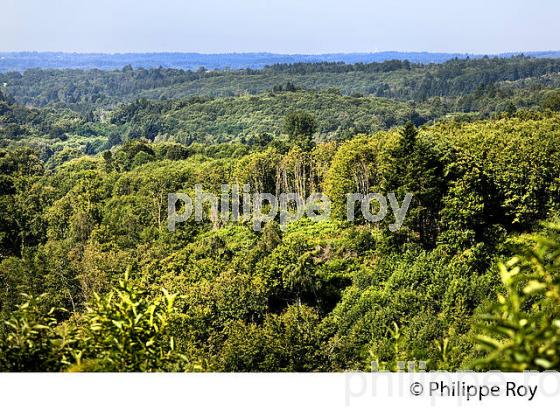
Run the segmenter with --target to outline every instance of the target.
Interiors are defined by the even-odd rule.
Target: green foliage
[[[367,133],[383,129],[410,118],[414,110],[407,102],[393,101],[376,97],[349,97],[330,91],[299,91],[290,93],[214,98],[191,98],[182,100],[156,101],[139,100],[133,103],[119,106],[111,114],[111,122],[116,126],[128,130],[128,139],[149,138],[142,130],[156,119],[159,125],[157,140],[175,141],[187,145],[194,142],[215,143],[242,141],[253,146],[255,142],[263,146],[262,135],[268,135],[277,138],[286,133],[294,143],[300,145],[309,145],[312,136],[319,140],[338,139],[346,139],[359,132]],[[432,118],[429,105],[418,108],[426,118]]]
[[[370,188],[379,185],[379,174],[378,169],[379,165],[378,156],[380,141],[383,141],[383,134],[378,134],[378,138],[373,139],[365,136],[359,136],[341,145],[338,149],[326,174],[324,183],[325,193],[333,203],[333,216],[343,220],[346,216],[346,194],[351,193],[360,193],[367,194],[370,190]]]
[[[429,369],[457,369],[467,365],[473,346],[469,339],[470,319],[476,307],[488,299],[487,292],[494,287],[490,276],[486,275],[483,269],[474,269],[485,255],[476,249],[454,256],[447,255],[444,249],[440,248],[429,252],[413,250],[388,254],[377,251],[369,264],[365,263],[353,273],[352,285],[345,289],[341,300],[328,318],[335,330],[335,336],[328,342],[333,352],[333,367],[337,369],[355,369],[370,370],[371,360],[393,370],[397,361],[421,360],[427,362]],[[439,347],[446,338],[447,349],[444,357]]]
[[[289,306],[284,313],[279,315],[273,314],[267,315],[262,326],[240,322],[236,322],[226,329],[228,338],[214,364],[216,371],[259,371],[266,372],[277,371],[300,372],[327,369],[322,344],[325,340],[325,334],[321,328],[319,315],[312,309],[305,306]]]
[[[113,72],[43,71],[4,75],[14,96],[0,95],[0,313],[3,319],[0,364],[5,370],[146,371],[317,371],[368,370],[373,359],[390,370],[401,360],[427,360],[429,369],[452,370],[465,368],[483,354],[474,350],[478,323],[486,324],[484,341],[491,351],[481,366],[509,369],[557,368],[557,242],[539,240],[537,251],[504,267],[505,284],[500,285],[492,269],[494,261],[511,256],[511,244],[560,212],[560,116],[553,105],[560,80],[557,60],[516,59],[484,59],[423,66],[397,61],[369,65],[319,64],[280,65],[260,70],[201,72],[126,69]],[[174,233],[166,230],[167,193],[192,191],[198,183],[208,192],[219,193],[223,183],[251,186],[251,192],[325,194],[332,200],[332,220],[317,223],[305,217],[280,229],[278,220],[267,223],[262,232],[254,232],[249,222],[182,222]],[[352,223],[346,222],[346,193],[394,193],[400,203],[408,192],[414,196],[400,232],[388,231],[390,220],[371,225],[358,215]],[[478,316],[493,300],[495,291],[504,294],[488,316]],[[180,99],[150,99],[142,97],[184,97]],[[131,276],[119,280],[127,268]]]
[[[384,192],[394,192],[400,201],[408,194],[412,195],[412,202],[408,212],[406,225],[400,234],[408,240],[418,241],[427,247],[434,246],[437,239],[439,214],[442,207],[442,199],[447,189],[445,180],[443,176],[443,162],[442,155],[434,146],[434,141],[428,138],[419,138],[417,129],[411,122],[407,122],[400,132],[396,145],[389,150],[389,155],[379,161],[384,163],[382,188]]]
[[[483,360],[479,361],[479,367],[504,371],[549,370],[560,370],[560,239],[560,225],[549,225],[550,235],[534,237],[535,246],[525,253],[499,265],[500,274],[504,289],[503,293],[498,294],[498,301],[485,315],[481,313],[479,327],[484,332],[477,337],[478,345],[487,352]]]
[[[312,148],[312,139],[313,135],[317,130],[317,124],[315,118],[307,112],[298,111],[289,113],[285,120],[284,127],[284,132],[290,137],[292,141],[303,149],[308,150]]]
[[[179,370],[184,369],[183,357],[175,352],[174,339],[169,334],[169,326],[174,310],[175,295],[171,295],[163,288],[161,296],[150,298],[147,291],[137,286],[125,275],[124,279],[120,280],[118,286],[103,296],[94,295],[94,299],[87,307],[80,321],[78,336],[78,348],[72,353],[77,363],[70,370],[121,371],[146,371]]]
[[[164,288],[159,296],[151,296],[147,289],[134,283],[126,276],[102,297],[94,293],[84,312],[62,324],[57,317],[65,311],[46,308],[49,298],[46,293],[36,298],[23,294],[23,302],[12,312],[2,328],[2,340],[0,344],[0,368],[4,371],[151,371],[175,371],[187,369],[188,364],[185,357],[176,352],[174,340],[170,333],[170,326],[175,314],[175,295],[170,295]]]
[[[23,301],[12,314],[3,324],[0,341],[0,371],[26,372],[49,371],[58,371],[68,365],[71,358],[71,347],[75,342],[72,332],[67,330],[63,325],[58,327],[58,321],[53,308],[46,310],[45,304],[47,295],[45,294],[35,297],[23,294]]]
[[[548,109],[552,111],[560,111],[560,92],[556,91],[555,92],[551,92],[547,94],[543,102],[543,108]]]

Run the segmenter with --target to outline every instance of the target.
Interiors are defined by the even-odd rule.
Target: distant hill
[[[388,51],[372,53],[343,53],[312,55],[297,54],[291,55],[264,53],[240,53],[218,54],[180,53],[138,53],[116,54],[93,54],[46,52],[0,52],[0,72],[15,71],[22,71],[34,68],[53,68],[98,69],[107,70],[120,69],[127,65],[137,68],[155,68],[160,67],[196,70],[201,67],[208,69],[235,69],[250,68],[257,69],[269,65],[283,63],[312,62],[331,62],[362,63],[381,62],[391,60],[407,60],[414,63],[441,63],[456,58],[479,58],[483,55],[452,53],[404,52]],[[560,51],[524,52],[527,56],[547,58],[560,58]],[[522,53],[506,53],[497,55],[504,58]]]
[[[100,107],[111,108],[122,102],[130,102],[139,98],[154,100],[169,100],[195,96],[224,97],[299,90],[336,90],[344,95],[367,95],[407,101],[423,101],[432,97],[462,97],[476,92],[478,97],[485,94],[494,95],[498,89],[511,97],[517,89],[528,90],[560,88],[560,59],[550,59],[527,57],[506,58],[479,58],[451,60],[440,64],[417,64],[395,60],[380,62],[350,64],[326,62],[314,63],[277,64],[258,70],[251,69],[237,70],[184,70],[168,68],[133,69],[129,67],[120,70],[40,69],[0,73],[0,91],[22,105],[41,106],[60,104],[83,113]],[[507,96],[500,94],[502,100]]]

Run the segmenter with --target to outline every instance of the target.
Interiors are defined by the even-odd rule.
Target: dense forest
[[[509,97],[522,91],[535,91],[558,87],[560,68],[560,59],[537,59],[521,56],[512,58],[453,59],[442,64],[414,64],[407,61],[392,60],[378,63],[364,63],[348,64],[332,62],[285,64],[270,65],[260,70],[251,69],[218,71],[201,68],[195,71],[164,68],[136,69],[129,65],[119,70],[52,70],[34,69],[21,72],[0,73],[0,86],[21,104],[39,106],[56,103],[86,113],[97,108],[112,108],[119,103],[133,101],[140,98],[157,99],[174,99],[192,96],[219,97],[230,97],[261,94],[269,91],[320,90],[336,89],[343,95],[360,95],[383,97],[407,101],[421,102],[432,97],[442,97],[446,101],[456,102],[461,109],[477,110],[462,100],[477,96],[484,90],[489,91],[492,96]]]
[[[394,60],[364,64],[322,63],[276,64],[261,69],[219,70],[138,69],[128,66],[118,70],[31,70],[0,75],[0,371],[326,371],[369,370],[374,360],[384,369],[395,370],[401,361],[424,361],[428,370],[499,369],[508,371],[560,369],[560,60],[519,56],[511,58],[454,59],[437,65]],[[182,222],[173,233],[167,229],[168,193],[193,191],[197,184],[218,195],[223,183],[247,184],[256,192],[325,193],[332,201],[332,217],[319,223],[304,217],[282,229],[276,219],[256,233],[249,221],[225,223],[214,220]],[[385,221],[345,220],[346,193],[411,193],[413,198],[403,228],[393,233]]]

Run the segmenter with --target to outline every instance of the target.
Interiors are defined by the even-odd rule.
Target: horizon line
[[[290,53],[267,51],[238,51],[216,52],[184,51],[127,51],[117,52],[79,51],[25,50],[8,51],[0,50],[0,54],[16,54],[20,53],[51,54],[108,55],[152,54],[183,54],[206,55],[249,55],[260,54],[290,56],[312,56],[335,55],[369,55],[389,53],[410,54],[438,54],[451,55],[496,56],[508,54],[519,55],[527,53],[543,53],[560,52],[560,49],[541,50],[521,50],[492,52],[488,53],[482,52],[448,51],[416,51],[410,50],[406,51],[398,50],[368,51],[344,51],[336,52],[306,53],[300,52],[294,53]]]

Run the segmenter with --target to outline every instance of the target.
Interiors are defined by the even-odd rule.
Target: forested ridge
[[[317,63],[279,64],[268,66],[260,70],[249,69],[220,71],[201,69],[194,71],[165,68],[137,69],[127,66],[120,70],[53,70],[33,69],[22,72],[0,73],[0,85],[21,104],[44,105],[52,103],[59,103],[84,111],[101,106],[110,107],[121,102],[144,97],[154,99],[198,96],[221,97],[260,93],[284,87],[289,83],[293,88],[307,90],[337,89],[344,95],[359,94],[418,101],[433,97],[459,97],[475,92],[479,87],[494,86],[515,87],[515,83],[527,79],[535,80],[532,88],[557,86],[560,64],[558,59],[538,59],[519,56],[512,58],[455,59],[441,64],[414,64],[407,61],[394,60],[370,64]]]
[[[559,283],[560,227],[560,121],[559,60],[518,57],[506,59],[453,60],[442,64],[421,65],[404,61],[364,64],[319,63],[270,66],[261,70],[222,71],[125,68],[117,71],[45,70],[0,74],[0,141],[0,371],[325,371],[370,370],[372,360],[393,371],[399,361],[426,361],[428,370],[491,370],[560,369]],[[250,221],[235,223],[186,221],[171,233],[167,228],[167,194],[192,191],[199,183],[209,192],[219,193],[223,183],[249,184],[254,192],[323,192],[332,200],[332,218],[318,223],[305,217],[281,230],[278,221],[269,222],[260,233],[253,230]],[[370,223],[360,217],[350,223],[345,218],[346,193],[412,193],[413,199],[402,229],[392,233],[386,222]]]

